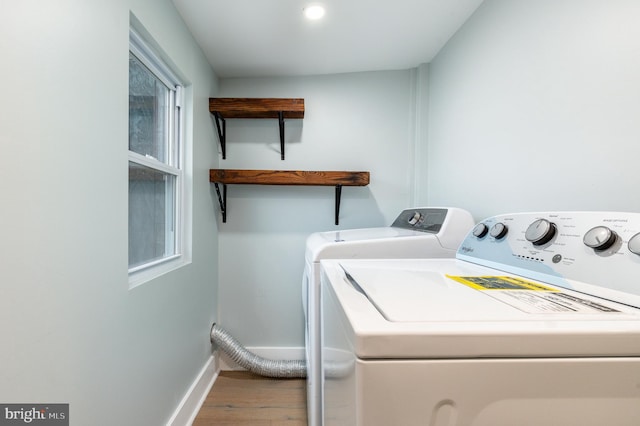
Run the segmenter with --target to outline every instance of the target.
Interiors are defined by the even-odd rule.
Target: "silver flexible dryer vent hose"
[[[306,378],[306,362],[303,360],[274,360],[266,359],[252,353],[245,348],[234,338],[226,331],[215,324],[212,325],[210,336],[212,343],[216,345],[236,363],[246,369],[256,374],[268,377],[279,378]]]

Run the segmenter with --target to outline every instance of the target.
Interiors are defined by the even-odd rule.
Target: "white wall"
[[[456,204],[468,209],[479,219],[493,214],[511,211],[577,209],[640,211],[640,198],[636,197],[638,160],[640,147],[640,2],[632,0],[539,0],[487,0],[430,64],[428,181],[419,183],[428,187],[428,201],[433,204]]]
[[[301,299],[301,281],[304,264],[305,239],[313,232],[361,227],[386,226],[410,203],[410,154],[413,148],[413,88],[416,79],[413,71],[393,71],[294,78],[221,79],[219,96],[228,97],[299,97],[305,99],[305,119],[286,121],[286,159],[281,161],[277,120],[227,120],[227,159],[220,161],[220,168],[294,170],[336,170],[371,171],[371,182],[368,187],[343,187],[339,227],[334,225],[334,187],[228,186],[228,222],[220,225],[220,280],[219,301],[220,324],[247,346],[303,347],[303,317]]]
[[[206,99],[217,91],[216,78],[169,0],[59,0],[45,1],[26,0],[2,3],[3,23],[0,27],[1,77],[4,101],[0,104],[0,178],[2,238],[0,249],[0,337],[0,401],[4,403],[70,403],[72,425],[159,425],[166,422],[211,354],[208,331],[216,315],[217,249],[215,213],[206,172],[217,163]],[[127,248],[128,35],[130,10],[142,22],[192,85],[188,108],[192,109],[194,230],[192,264],[128,291]]]

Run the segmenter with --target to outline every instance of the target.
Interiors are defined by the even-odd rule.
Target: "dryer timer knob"
[[[421,213],[416,211],[408,220],[408,223],[413,226],[414,225],[415,225],[422,219],[422,215]]]

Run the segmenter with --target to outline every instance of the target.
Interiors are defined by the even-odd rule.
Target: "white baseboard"
[[[247,350],[261,357],[273,360],[300,360],[305,358],[305,351],[304,347],[246,347]],[[238,365],[225,354],[221,352],[220,357],[220,370],[226,371],[233,370],[244,370],[244,368]]]
[[[208,360],[188,390],[180,403],[176,409],[173,415],[167,423],[167,426],[190,426],[195,419],[202,405],[210,391],[220,371],[217,353],[214,353]]]

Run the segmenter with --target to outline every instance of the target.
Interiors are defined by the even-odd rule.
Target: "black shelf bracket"
[[[280,137],[281,156],[281,160],[285,160],[285,134],[284,113],[281,111],[279,111],[278,114]]]
[[[226,216],[227,194],[227,186],[226,184],[222,184],[222,195],[220,191],[219,184],[216,182],[214,182],[215,187],[221,211],[223,223],[226,223]]]
[[[226,120],[222,117],[220,113],[216,112],[213,112],[216,124],[218,134],[220,142],[222,154],[222,159],[226,159]]]
[[[339,225],[339,219],[340,205],[341,199],[342,185],[336,185],[335,188],[335,225]]]

